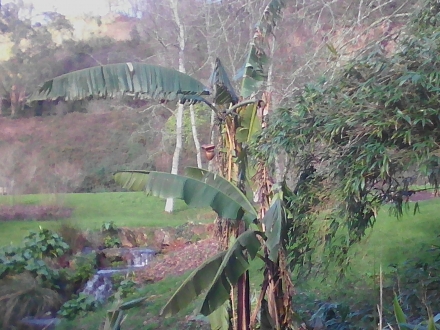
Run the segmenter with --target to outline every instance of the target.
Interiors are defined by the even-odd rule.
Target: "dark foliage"
[[[74,208],[63,207],[56,205],[22,205],[18,204],[16,205],[0,205],[0,221],[17,221],[34,220],[38,221],[55,220],[66,219],[71,217]]]
[[[326,245],[328,253],[324,256],[338,259],[342,267],[346,264],[348,249],[365,235],[366,230],[374,225],[377,212],[385,202],[391,202],[397,217],[403,213],[410,183],[421,176],[437,190],[440,176],[440,81],[440,63],[438,55],[440,49],[439,6],[437,1],[427,1],[420,11],[416,13],[407,27],[405,36],[399,38],[399,49],[392,55],[386,54],[379,47],[362,55],[346,64],[331,78],[324,77],[321,81],[307,85],[301,93],[292,100],[293,107],[280,109],[272,116],[269,127],[261,133],[256,148],[256,155],[264,159],[274,160],[280,152],[286,152],[291,166],[299,170],[313,167],[317,170],[303,182],[305,175],[300,176],[298,184],[301,188],[289,207],[296,220],[291,242],[305,242],[292,248],[292,255],[301,255],[304,261],[317,245]],[[321,227],[321,238],[311,237],[310,233],[317,219],[325,219]]]

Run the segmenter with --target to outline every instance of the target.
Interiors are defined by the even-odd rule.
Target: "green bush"
[[[103,240],[104,247],[107,248],[121,247],[121,243],[117,235],[118,235],[118,231],[117,227],[114,223],[113,221],[109,222],[104,222],[101,227],[101,232],[105,234],[106,235]]]
[[[58,270],[51,268],[44,259],[49,258],[59,257],[65,254],[69,249],[69,245],[57,234],[49,230],[40,228],[39,232],[30,232],[24,239],[23,245],[18,247],[10,246],[3,248],[0,252],[0,278],[10,275],[20,274],[27,271],[36,276],[40,276],[40,278],[51,286],[56,286],[54,284],[59,277]]]
[[[103,240],[103,244],[105,248],[110,248],[119,247],[121,246],[121,242],[118,237],[114,237],[107,235],[109,236],[105,236]]]
[[[88,280],[95,274],[97,266],[97,262],[96,253],[90,253],[86,255],[76,255],[73,259],[71,263],[72,269],[73,267],[73,272],[69,278],[70,282],[79,283],[83,284]]]
[[[135,282],[127,275],[125,276],[116,275],[112,277],[113,285],[113,287],[116,292],[113,296],[115,298],[117,295],[121,298],[125,298],[133,294],[137,291],[137,286]]]
[[[58,315],[64,318],[71,320],[77,316],[90,311],[94,311],[98,306],[98,304],[94,297],[83,293],[80,293],[78,296],[64,303],[58,313]]]

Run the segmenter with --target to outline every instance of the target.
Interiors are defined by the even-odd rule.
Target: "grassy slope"
[[[389,216],[385,210],[381,211],[377,224],[366,239],[354,249],[352,266],[349,275],[351,281],[350,288],[357,290],[354,282],[367,279],[377,273],[381,263],[388,274],[390,270],[389,264],[403,262],[408,259],[426,254],[427,247],[438,240],[437,236],[440,232],[440,215],[438,211],[439,199],[420,203],[422,211],[415,216],[409,213],[399,220]],[[178,201],[175,214],[169,215],[163,212],[164,201],[151,197],[147,197],[141,193],[103,193],[101,194],[73,194],[57,197],[67,206],[76,207],[72,220],[84,228],[97,228],[105,221],[114,221],[119,226],[155,226],[178,225],[187,221],[197,221],[208,222],[212,220],[212,213],[188,208]],[[168,278],[161,282],[147,285],[139,294],[151,297],[145,307],[138,308],[130,312],[125,324],[125,329],[183,329],[183,324],[176,324],[178,320],[192,312],[196,305],[189,306],[178,318],[162,319],[157,317],[159,310],[186,276]],[[55,227],[57,222],[17,222],[13,223],[1,223],[0,242],[18,241],[28,230],[37,228],[40,224],[47,227]],[[308,288],[321,293],[320,297],[340,299],[340,295],[334,295],[338,290],[330,276],[326,276],[325,281],[309,281],[303,288]],[[63,324],[62,329],[97,329],[97,325],[102,321],[104,315],[102,310],[79,319],[72,323]],[[15,198],[0,196],[0,203],[21,202],[33,203],[48,202],[53,196],[29,195]],[[251,270],[254,276],[260,274],[256,265]],[[354,296],[352,291],[345,286],[345,290],[350,296]],[[254,288],[260,280],[253,276]],[[372,284],[371,289],[377,290],[377,285]],[[196,329],[196,325],[192,324],[189,328]]]
[[[379,300],[379,287],[378,276],[382,265],[383,277],[385,286],[395,284],[395,270],[390,265],[401,265],[410,259],[417,258],[428,260],[433,257],[429,250],[432,245],[439,245],[440,223],[440,215],[439,211],[440,199],[420,202],[420,213],[413,215],[414,202],[409,204],[411,209],[400,219],[390,216],[385,208],[380,211],[377,222],[361,243],[353,248],[350,255],[351,259],[351,265],[347,272],[347,278],[335,283],[337,275],[330,270],[329,274],[308,280],[297,285],[299,291],[319,299],[343,302],[353,305],[360,301],[367,302],[375,306]],[[297,298],[300,303],[303,298],[299,295]]]
[[[411,258],[428,256],[428,250],[430,245],[439,243],[438,235],[440,234],[440,218],[439,207],[440,201],[437,199],[418,203],[420,206],[420,212],[413,216],[413,211],[414,203],[409,203],[410,209],[401,219],[397,219],[389,214],[385,208],[380,212],[377,223],[364,240],[354,249],[352,257],[353,263],[351,272],[358,276],[360,274],[378,274],[380,264],[385,272],[389,272],[391,264],[402,263]]]
[[[164,212],[165,202],[158,198],[147,196],[143,193],[131,192],[119,193],[77,194],[56,195],[34,195],[12,196],[0,196],[0,204],[17,203],[35,204],[44,203],[60,203],[65,206],[75,208],[72,218],[63,221],[68,221],[84,229],[99,229],[102,223],[112,221],[118,226],[138,227],[142,226],[153,227],[176,226],[189,221],[198,222],[210,222],[214,217],[213,212],[202,210],[190,209],[181,201],[176,201],[174,214],[168,214]],[[19,243],[29,230],[36,230],[39,226],[54,229],[59,225],[60,221],[22,221],[20,222],[6,222],[0,223],[0,246]]]
[[[335,285],[330,276],[316,280],[309,281],[300,291],[307,288],[315,292],[322,298],[354,300],[359,299],[358,295],[368,295],[371,300],[377,300],[375,294],[378,290],[377,285],[370,277],[378,273],[379,265],[382,264],[386,272],[385,276],[390,273],[389,263],[400,263],[417,256],[422,257],[427,254],[427,247],[439,240],[437,236],[440,232],[440,213],[438,213],[439,199],[420,203],[422,211],[415,216],[410,212],[399,220],[389,215],[385,209],[381,211],[376,225],[369,235],[359,246],[354,249],[352,256],[352,266],[348,273],[348,279],[349,283],[345,282]],[[183,325],[175,323],[185,315],[191,314],[197,304],[190,305],[178,318],[162,319],[157,316],[160,309],[173,292],[186,277],[182,276],[177,278],[172,277],[158,283],[148,285],[139,295],[146,294],[152,298],[145,307],[137,308],[130,312],[125,325],[124,329],[183,329]],[[79,329],[96,329],[103,318],[103,312],[91,314],[75,322]],[[260,279],[259,265],[252,265],[251,270],[253,286],[256,290]],[[62,325],[61,329],[75,329],[73,322]],[[188,329],[196,329],[195,325],[189,325]],[[372,283],[366,288],[365,283]],[[361,281],[363,288],[358,286]],[[146,321],[145,327],[141,325]]]

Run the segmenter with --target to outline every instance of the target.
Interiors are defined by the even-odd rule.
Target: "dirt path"
[[[209,238],[195,243],[170,246],[165,250],[165,254],[157,256],[145,270],[137,272],[137,280],[142,283],[153,281],[155,282],[160,280],[167,276],[172,275],[174,276],[183,274],[190,270],[194,269],[201,265],[206,260],[216,254],[219,250],[219,244],[215,239]]]

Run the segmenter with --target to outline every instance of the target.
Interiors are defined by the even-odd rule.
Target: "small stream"
[[[120,248],[121,255],[129,256],[126,260],[126,267],[99,269],[91,279],[90,278],[81,292],[92,296],[101,304],[106,302],[109,297],[113,294],[113,286],[111,278],[113,275],[118,274],[124,275],[141,269],[147,266],[151,260],[155,257],[156,251],[146,248]],[[28,317],[20,321],[24,324],[35,330],[48,330],[55,329],[56,325],[61,321],[57,318],[36,318]]]
[[[116,274],[124,275],[147,266],[149,262],[153,259],[156,253],[155,251],[147,248],[136,248],[126,249],[122,248],[120,253],[128,254],[131,256],[127,259],[127,267],[119,268],[111,268],[98,270],[94,276],[86,284],[82,292],[86,294],[94,296],[95,300],[103,304],[113,293],[113,287],[111,277]]]

